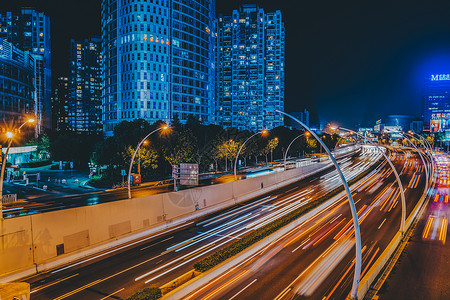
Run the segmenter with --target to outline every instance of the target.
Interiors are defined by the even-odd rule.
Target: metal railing
[[[2,197],[2,203],[6,204],[7,203],[12,203],[17,202],[17,194],[4,194]]]

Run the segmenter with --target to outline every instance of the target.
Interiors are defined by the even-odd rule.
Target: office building
[[[217,123],[221,125],[235,127],[242,130],[247,129],[253,131],[257,131],[263,128],[269,129],[279,126],[283,126],[283,116],[272,111],[276,109],[284,111],[284,86],[285,32],[280,11],[267,13],[256,5],[244,5],[238,10],[234,10],[231,16],[219,16],[215,23],[215,29],[217,33],[215,58],[216,74],[216,101]]]
[[[68,77],[58,77],[55,88],[53,91],[52,100],[52,128],[60,132],[64,132],[68,130]]]
[[[424,130],[432,132],[442,132],[450,129],[450,74],[437,74],[431,76],[425,80],[423,98],[423,122]]]
[[[215,109],[214,96],[214,38],[213,25],[215,13],[215,0],[154,0],[140,1],[118,0],[102,0],[101,12],[102,24],[102,56],[104,61],[102,71],[103,87],[102,102],[104,135],[111,136],[114,128],[120,121],[142,118],[152,123],[158,120],[169,121],[176,116],[184,123],[190,114],[205,123],[214,122]]]
[[[24,122],[30,117],[34,117],[35,101],[35,61],[32,55],[28,52],[22,51],[5,40],[1,39],[0,42],[0,120],[3,130],[17,126]]]
[[[305,108],[303,112],[290,112],[291,115],[299,120],[307,126],[309,127],[310,125],[309,111],[306,109]],[[304,130],[304,127],[302,126],[297,122],[295,120],[289,119],[288,122],[289,125],[293,128]]]
[[[31,8],[23,8],[18,11],[0,13],[0,39],[6,40],[19,49],[23,51],[27,51],[31,53],[36,62],[35,66],[36,72],[35,80],[36,82],[36,101],[35,112],[37,120],[37,134],[42,133],[44,128],[51,128],[51,56],[50,33],[50,20],[48,16]]]
[[[67,130],[80,133],[83,132],[93,134],[101,133],[102,130],[101,95],[102,90],[101,85],[102,81],[101,76],[101,42],[100,38],[91,37],[82,41],[71,40],[68,85],[67,108]]]

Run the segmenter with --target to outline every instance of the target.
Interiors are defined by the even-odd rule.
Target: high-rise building
[[[102,131],[101,94],[102,89],[101,85],[102,81],[101,76],[101,42],[100,38],[92,37],[81,41],[71,40],[68,85],[67,114],[67,129],[74,132],[99,133]]]
[[[102,101],[104,134],[108,136],[112,135],[114,126],[120,121],[143,118],[151,123],[159,120],[170,121],[176,116],[184,123],[190,115],[206,123],[214,122],[215,107],[214,100],[214,34],[212,30],[215,13],[215,0],[146,0],[140,1],[118,0],[102,0],[102,24],[103,90]]]
[[[432,75],[425,80],[423,99],[423,120],[424,130],[435,132],[442,132],[450,129],[450,74],[439,74],[435,75]]]
[[[310,126],[310,122],[309,111],[306,109],[305,108],[303,112],[290,112],[290,114],[302,122],[309,127]],[[302,126],[297,122],[291,119],[290,118],[288,124],[292,127],[297,129],[304,130],[304,127]]]
[[[60,132],[64,132],[68,130],[68,77],[58,77],[55,88],[53,91],[52,102],[52,123],[53,121],[52,128],[53,128]]]
[[[216,96],[218,124],[254,131],[264,128],[269,129],[283,125],[283,116],[272,111],[276,109],[284,111],[284,85],[285,33],[280,10],[273,13],[267,13],[256,5],[242,5],[239,10],[234,10],[231,16],[220,16],[215,22],[215,29],[217,33],[215,58],[216,76]]]
[[[50,20],[48,16],[31,8],[23,8],[19,11],[0,13],[0,39],[3,39],[11,43],[16,47],[24,51],[30,52],[33,56],[36,62],[36,101],[35,112],[37,119],[37,134],[43,133],[43,128],[51,128],[51,56],[50,33]]]
[[[19,125],[34,115],[35,101],[35,61],[33,57],[29,52],[23,51],[14,46],[10,43],[0,38],[0,121],[4,130],[11,126]]]

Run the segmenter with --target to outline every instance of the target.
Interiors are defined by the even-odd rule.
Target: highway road
[[[312,217],[237,267],[198,290],[186,299],[345,299],[350,293],[354,272],[354,233],[347,197],[343,197],[323,211]],[[358,213],[362,237],[362,277],[388,244],[399,228],[401,212],[398,187],[394,182],[392,172],[386,167],[352,190]],[[418,156],[407,151],[395,153],[392,157],[405,189],[407,204],[407,216],[411,213],[412,209],[422,194],[425,183],[422,163]]]
[[[437,176],[436,188],[432,191],[430,200],[426,210],[419,221],[406,246],[393,270],[377,295],[382,299],[434,299],[438,300],[450,299],[450,245],[447,240],[448,226],[448,221],[450,217],[450,206],[449,202],[450,184],[450,156],[441,153],[436,156],[437,168]]]
[[[146,238],[45,273],[37,275],[27,279],[31,284],[32,299],[107,299],[109,294],[114,299],[125,298],[143,288],[153,286],[158,287],[193,269],[193,264],[211,253],[231,243],[245,234],[258,228],[323,195],[340,185],[336,172],[327,171],[276,191],[267,194],[235,207],[228,209],[194,222],[188,223],[163,233]],[[381,154],[371,153],[352,159],[348,158],[341,160],[342,167],[349,180],[367,168],[381,157]]]

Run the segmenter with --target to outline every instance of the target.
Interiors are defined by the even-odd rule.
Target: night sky
[[[372,125],[377,120],[391,114],[406,114],[421,117],[421,97],[423,82],[430,74],[450,73],[450,0],[408,1],[340,1],[332,0],[312,1],[290,0],[245,1],[231,0],[216,0],[216,14],[230,15],[242,3],[255,3],[269,12],[281,10],[286,30],[286,111],[298,111],[307,108],[311,110],[313,118],[322,123],[333,121],[352,127]],[[30,1],[12,0],[2,4],[0,9],[4,11],[25,5],[34,7],[47,13],[51,17],[53,78],[66,72],[70,38],[83,38],[93,35],[100,35],[100,0],[40,0]]]

